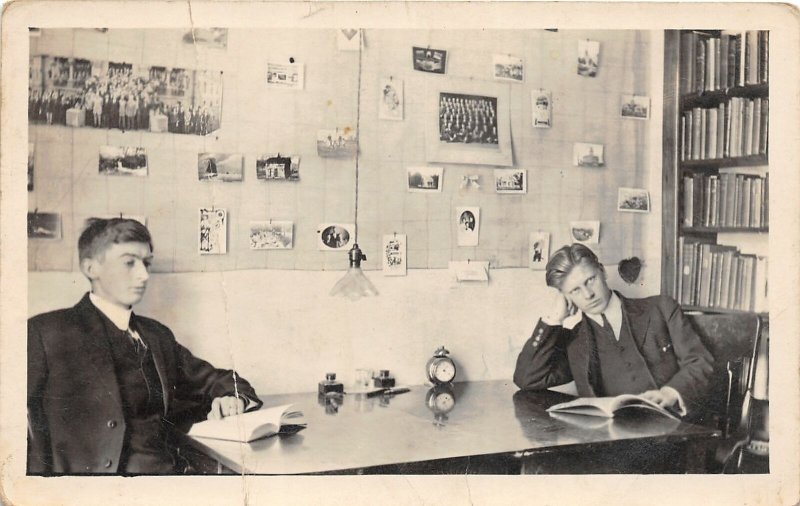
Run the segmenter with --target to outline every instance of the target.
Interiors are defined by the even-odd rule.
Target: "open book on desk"
[[[659,413],[670,418],[678,420],[676,416],[668,410],[649,400],[638,395],[625,394],[614,397],[584,397],[552,406],[546,410],[553,413],[564,413],[611,418],[622,412],[646,411]]]
[[[277,434],[291,434],[303,429],[307,426],[303,417],[303,413],[292,408],[294,407],[290,404],[267,408],[227,417],[202,421],[194,424],[188,433],[189,436],[243,442],[249,442]]]

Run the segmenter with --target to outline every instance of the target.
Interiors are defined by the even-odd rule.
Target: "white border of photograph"
[[[531,91],[531,123],[534,128],[550,128],[552,125],[552,109],[553,105],[552,100],[552,94],[551,90],[545,89],[537,89]],[[546,101],[546,107],[539,108],[540,101]]]
[[[643,120],[649,119],[650,106],[651,102],[649,96],[642,96],[627,94],[622,94],[620,110],[621,117],[630,119]]]
[[[268,220],[266,221],[250,221],[248,234],[250,247],[251,250],[293,249],[293,221],[288,221]]]
[[[570,228],[569,232],[570,238],[576,242],[584,244],[599,244],[600,228],[600,221],[592,220],[587,220],[585,221],[571,221],[569,226]]]
[[[301,63],[290,63],[286,64],[271,62],[267,62],[266,77],[265,83],[269,88],[302,90],[304,87],[304,65]],[[284,76],[283,80],[279,76]]]
[[[455,215],[455,223],[457,231],[457,246],[477,246],[479,242],[480,222],[480,207],[457,207]]]
[[[650,203],[650,199],[648,190],[639,188],[618,187],[617,210],[621,212],[649,213],[651,208]]]
[[[439,166],[409,166],[407,169],[407,188],[409,192],[429,193],[442,192],[443,174],[444,167]],[[417,175],[421,178],[418,185],[412,184],[412,177]],[[435,182],[437,186],[430,186]]]
[[[360,29],[356,28],[341,28],[336,30],[337,36],[337,49],[340,51],[358,51],[360,48],[362,38]]]
[[[318,249],[322,251],[336,251],[349,250],[352,246],[355,240],[355,224],[329,223],[320,224],[316,232]],[[330,234],[337,234],[338,236]]]
[[[240,153],[228,153],[204,152],[198,154],[197,170],[198,172],[198,181],[207,182],[242,182],[244,177],[244,156]],[[213,162],[213,170],[210,168]]]
[[[496,193],[501,194],[523,194],[527,193],[527,169],[494,169],[494,184]],[[518,181],[513,181],[518,175],[521,177]]]
[[[499,81],[519,83],[524,82],[524,65],[523,58],[507,54],[492,54],[492,75],[495,80]]]
[[[383,235],[382,259],[383,269],[384,276],[403,276],[407,275],[407,235],[397,233]]]
[[[529,263],[529,268],[535,270],[544,270],[549,259],[550,253],[550,232],[540,231],[529,233],[529,255],[528,259]]]
[[[378,115],[379,119],[401,121],[404,119],[404,81],[393,77],[384,78],[380,78],[379,84]]]
[[[227,253],[227,212],[225,209],[210,207],[212,208],[200,208],[198,218],[198,250],[201,255],[215,255]],[[209,218],[211,219],[204,222],[204,218]],[[204,227],[209,231],[204,232]],[[213,229],[217,229],[215,234]]]
[[[573,165],[581,167],[602,167],[605,165],[604,158],[604,144],[581,143],[575,142],[573,149]]]

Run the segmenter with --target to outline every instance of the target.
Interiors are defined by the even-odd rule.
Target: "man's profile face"
[[[565,278],[561,286],[561,291],[574,305],[585,313],[594,314],[599,314],[606,310],[611,293],[607,285],[605,273],[589,264],[587,261],[583,260],[573,268]]]
[[[152,260],[152,252],[148,243],[134,242],[112,244],[95,258],[85,260],[84,270],[92,283],[92,289],[95,294],[117,305],[129,308],[140,301],[144,295],[149,277],[149,271]]]

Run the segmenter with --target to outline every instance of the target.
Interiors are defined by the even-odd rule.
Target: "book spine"
[[[762,98],[761,117],[761,133],[759,149],[759,154],[767,154],[768,150],[768,142],[769,110],[769,102],[768,98]]]
[[[719,181],[718,177],[715,175],[709,177],[710,188],[710,199],[709,222],[708,226],[713,227],[718,226],[718,216],[719,212],[718,195]]]
[[[711,276],[711,246],[708,244],[702,244],[700,247],[701,252],[700,281],[700,290],[699,305],[703,307],[708,307],[710,300]]]
[[[765,175],[763,186],[763,194],[762,200],[764,209],[763,212],[763,219],[762,223],[764,227],[769,227],[769,171]]]
[[[696,54],[695,59],[696,63],[695,68],[695,80],[694,91],[699,93],[705,89],[705,76],[706,54],[706,45],[704,41],[701,37],[697,37],[696,44]]]
[[[763,180],[760,176],[753,180],[751,188],[751,213],[750,227],[759,228],[762,226],[762,202]]]
[[[700,108],[694,108],[692,112],[692,160],[699,160],[701,157],[701,129],[702,113]]]
[[[729,302],[730,281],[731,275],[731,263],[733,256],[733,250],[728,250],[723,253],[722,266],[722,280],[720,290],[720,308],[730,309]]]
[[[754,310],[758,312],[768,312],[768,275],[768,264],[767,257],[762,256],[758,256],[756,260],[755,289],[755,293]]]
[[[719,65],[720,89],[726,89],[729,87],[728,80],[729,46],[729,37],[727,34],[723,33],[720,38]]]
[[[702,210],[703,214],[702,219],[702,226],[707,227],[711,226],[710,222],[711,210],[711,182],[710,178],[704,178],[703,184],[704,186],[704,190],[702,206]]]
[[[760,83],[769,83],[769,31],[761,31],[760,60]]]
[[[694,77],[695,54],[695,39],[696,35],[692,32],[682,32],[680,45],[681,63],[680,94],[683,95],[693,92]]]
[[[713,108],[708,110],[709,115],[708,124],[708,154],[707,158],[713,159],[717,157],[717,137],[718,109]]]
[[[734,226],[734,218],[736,199],[736,174],[732,173],[728,173],[726,203],[726,214],[724,226],[729,227]]]
[[[683,183],[684,189],[682,197],[683,201],[683,218],[682,222],[684,227],[692,227],[693,211],[693,202],[694,198],[693,193],[693,179],[688,176],[683,176]]]
[[[754,134],[754,100],[746,100],[745,104],[744,119],[745,117],[744,139],[744,155],[748,156],[753,154],[753,148],[752,141]]]
[[[724,151],[725,122],[725,103],[723,102],[719,104],[717,114],[717,126],[716,155],[715,153],[716,158],[722,158],[724,155],[723,151]]]
[[[750,221],[752,182],[752,178],[747,177],[744,182],[743,192],[742,217],[740,226],[746,228],[750,226]]]
[[[726,226],[727,202],[728,181],[730,178],[730,173],[721,173],[720,176],[718,199],[719,203],[718,226],[722,227]]]
[[[707,140],[708,110],[704,108],[701,111],[700,134],[700,147],[699,151],[700,155],[700,158],[704,160],[708,158],[707,147]]]
[[[762,103],[761,98],[756,98],[753,102],[754,106],[752,115],[753,131],[751,145],[751,150],[750,154],[754,155],[760,153],[760,148],[761,118],[761,105]]]
[[[676,281],[677,285],[674,296],[676,301],[683,301],[683,285],[684,277],[683,273],[685,266],[684,260],[685,258],[684,254],[685,240],[684,236],[680,235],[678,238],[677,250],[678,262],[678,268]]]
[[[704,179],[702,174],[697,173],[693,175],[693,203],[692,207],[693,211],[692,218],[692,227],[702,226],[703,220]]]

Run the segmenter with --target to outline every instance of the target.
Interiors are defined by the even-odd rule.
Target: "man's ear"
[[[80,267],[81,271],[90,281],[94,281],[98,276],[98,262],[93,258],[85,258],[80,261]]]

